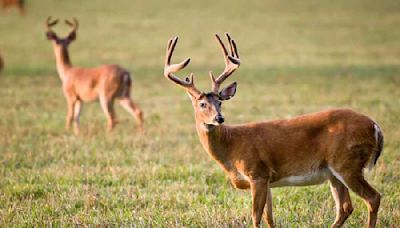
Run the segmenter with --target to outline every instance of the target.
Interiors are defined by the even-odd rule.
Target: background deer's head
[[[52,29],[52,27],[56,25],[58,23],[58,19],[52,20],[49,16],[46,22],[47,31],[46,34],[48,40],[52,41],[54,45],[58,47],[58,48],[67,49],[70,44],[76,39],[76,32],[79,26],[78,22],[76,18],[73,19],[73,22],[69,21],[70,20],[65,20],[65,23],[71,27],[72,27],[72,29],[66,37],[62,38],[59,37]]]

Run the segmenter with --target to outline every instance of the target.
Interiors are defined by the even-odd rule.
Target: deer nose
[[[224,117],[221,115],[217,115],[215,118],[216,121],[220,124],[222,124],[224,121]]]

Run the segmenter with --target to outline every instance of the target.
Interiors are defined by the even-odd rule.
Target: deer
[[[289,119],[283,119],[234,125],[227,125],[223,124],[225,120],[222,114],[222,102],[231,99],[236,93],[237,83],[233,82],[220,90],[222,84],[240,65],[240,59],[235,41],[226,33],[227,41],[229,45],[230,53],[217,33],[215,36],[224,56],[225,67],[222,73],[216,78],[210,70],[211,92],[204,93],[195,87],[193,72],[184,79],[179,78],[175,73],[187,66],[192,59],[188,58],[179,63],[171,64],[172,55],[178,41],[178,37],[174,37],[168,41],[165,59],[164,75],[167,79],[185,90],[190,98],[194,111],[195,123],[198,136],[203,147],[210,157],[215,160],[229,177],[232,184],[237,189],[250,190],[252,197],[252,219],[253,227],[260,227],[262,218],[269,227],[274,227],[271,188],[290,186],[300,186],[317,185],[329,181],[331,190],[336,206],[336,217],[332,227],[340,227],[352,213],[353,208],[349,193],[349,189],[363,199],[369,210],[368,227],[375,227],[381,196],[365,179],[363,175],[364,168],[372,168],[376,163],[382,152],[384,139],[382,131],[378,124],[370,118],[349,109],[331,109],[323,111],[299,116]]]
[[[4,63],[3,59],[1,55],[1,52],[0,54],[0,73],[1,73],[4,67]]]
[[[17,9],[18,7],[19,12],[21,15],[25,15],[25,0],[1,0],[2,5],[3,9],[15,6]]]
[[[132,84],[132,79],[129,71],[116,64],[109,64],[91,68],[76,67],[72,65],[69,55],[68,47],[76,38],[76,34],[79,24],[75,17],[73,21],[65,20],[65,23],[72,28],[68,35],[61,39],[51,28],[58,23],[58,19],[53,20],[48,16],[46,23],[47,31],[46,33],[47,39],[51,41],[55,55],[57,72],[62,82],[62,87],[64,95],[67,101],[66,129],[69,130],[73,121],[75,135],[79,135],[79,119],[82,107],[84,102],[89,102],[99,100],[102,108],[107,118],[107,131],[110,132],[114,127],[117,122],[114,109],[114,103],[116,99],[124,109],[135,118],[141,132],[143,132],[143,112],[136,103],[132,100],[130,95]]]

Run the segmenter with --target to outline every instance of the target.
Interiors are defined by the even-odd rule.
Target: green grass
[[[224,173],[204,151],[196,135],[191,105],[185,93],[161,76],[166,41],[172,36],[179,35],[180,39],[174,58],[176,62],[190,55],[193,59],[190,66],[181,75],[194,70],[199,89],[209,90],[208,70],[220,71],[223,66],[222,57],[212,35],[229,31],[237,41],[243,65],[231,78],[239,83],[235,98],[224,103],[224,113],[228,124],[289,117],[333,107],[347,107],[369,115],[381,125],[385,135],[385,149],[375,169],[366,175],[370,183],[383,195],[379,218],[379,227],[395,227],[400,225],[400,157],[398,151],[400,144],[400,29],[400,3],[396,1],[219,1],[127,1],[56,1],[28,1],[26,18],[21,18],[14,10],[0,11],[0,48],[6,67],[0,78],[0,226],[29,226],[52,223],[56,225],[135,224],[139,226],[239,227],[251,225],[251,198],[249,193],[233,189]],[[82,136],[78,137],[64,130],[66,106],[57,75],[50,43],[45,39],[44,20],[49,15],[61,17],[77,17],[80,22],[77,41],[71,46],[71,56],[74,64],[84,66],[113,62],[126,66],[134,75],[133,96],[145,111],[146,135],[137,134],[135,123],[121,108],[116,109],[121,122],[111,134],[105,134],[105,118],[98,103],[85,105],[81,122]],[[335,211],[328,184],[310,187],[273,189],[274,219],[282,227],[327,227],[334,221]],[[346,227],[359,227],[367,221],[367,210],[361,199],[352,193],[355,211],[346,223]],[[66,25],[62,25],[55,29],[64,35],[67,31]]]

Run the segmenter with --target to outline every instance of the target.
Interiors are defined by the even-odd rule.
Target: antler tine
[[[172,57],[172,53],[174,49],[177,42],[178,37],[173,37],[175,38],[171,38],[168,42],[166,54],[165,63],[165,67],[169,66],[170,64],[171,59]]]
[[[58,23],[58,19],[56,19],[52,21],[51,16],[49,16],[46,21],[46,26],[49,31],[52,31],[51,27],[57,24]]]
[[[78,29],[79,25],[79,24],[78,20],[74,17],[73,19],[74,21],[75,29]]]
[[[70,26],[72,27],[72,32],[76,31],[78,29],[79,25],[78,20],[75,18],[73,18],[73,22],[69,21],[70,20],[65,20],[65,23]]]
[[[234,56],[234,52],[232,44],[232,40],[229,34],[227,33],[225,34],[228,40],[228,42],[230,47],[231,55]]]
[[[176,46],[178,40],[178,36],[174,38],[169,40],[167,46],[165,61],[164,74],[164,76],[173,82],[181,86],[187,90],[188,92],[194,96],[198,97],[201,93],[195,86],[194,83],[194,78],[193,73],[190,74],[190,78],[187,77],[185,81],[179,78],[175,75],[173,73],[177,72],[182,69],[186,67],[189,63],[190,61],[190,57],[185,60],[177,64],[170,64],[173,52]]]
[[[231,38],[229,34],[227,32],[226,34],[227,38],[230,45],[231,55],[232,56],[238,59],[239,57],[237,50],[237,47],[235,41],[232,39]]]
[[[214,93],[218,93],[220,85],[240,66],[240,60],[235,41],[232,39],[228,33],[226,33],[226,35],[229,45],[231,53],[229,55],[227,50],[224,44],[218,34],[215,35],[217,40],[220,45],[222,52],[224,56],[225,64],[225,68],[223,72],[215,79],[215,78],[211,71],[210,72],[210,76],[212,83],[212,90]]]

